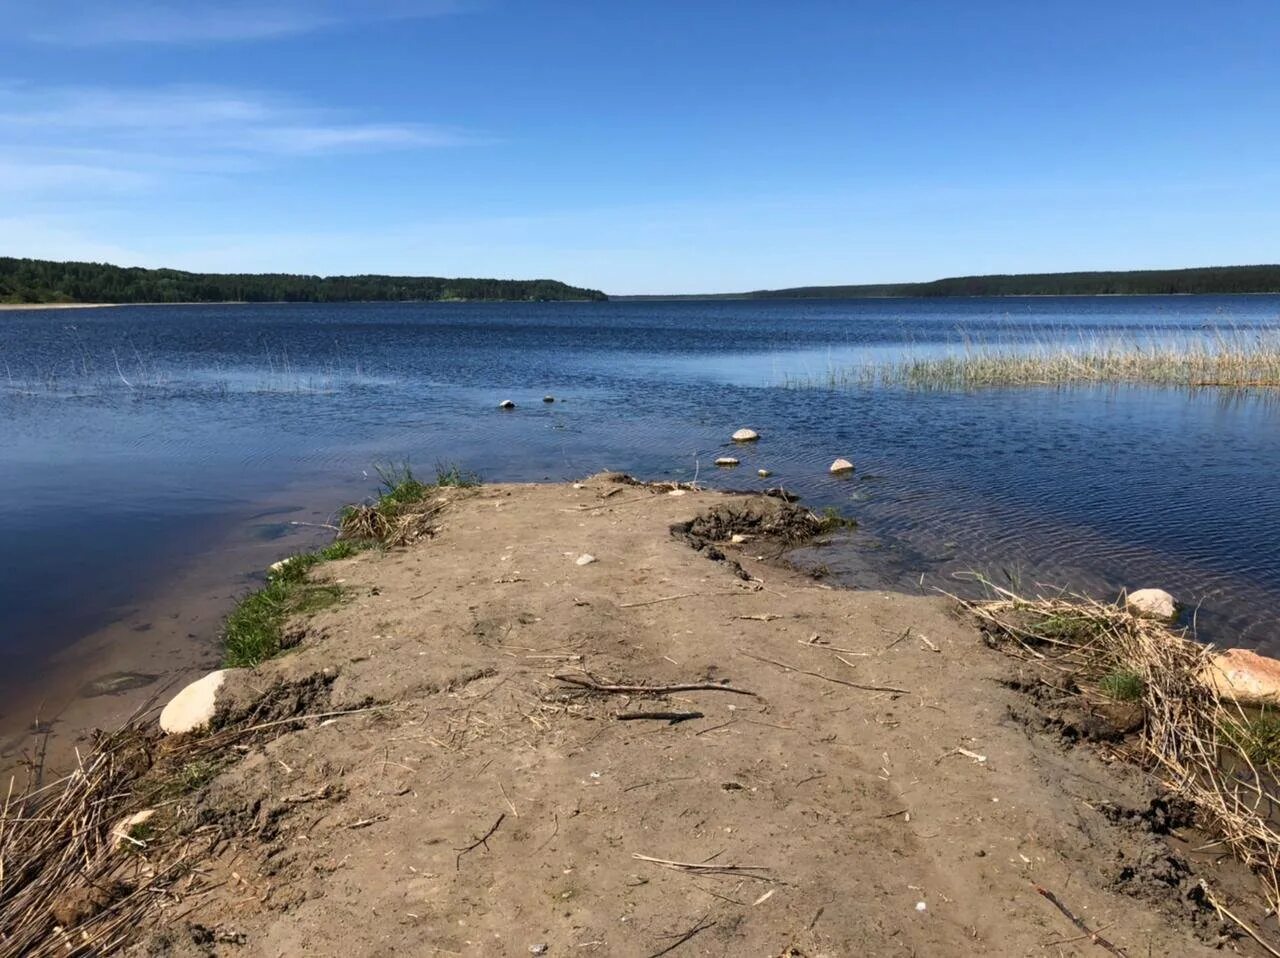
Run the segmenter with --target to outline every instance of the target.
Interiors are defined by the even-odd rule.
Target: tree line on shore
[[[926,282],[798,287],[725,294],[619,297],[623,299],[836,299],[859,298],[1142,295],[1280,293],[1280,265],[1253,265],[1159,270],[1104,271],[1026,274],[977,275],[947,278]]]
[[[575,287],[552,279],[515,280],[367,275],[325,277],[289,274],[217,274],[117,266],[99,263],[61,262],[0,256],[0,303],[147,303],[417,301],[528,301],[607,300],[601,291]]]

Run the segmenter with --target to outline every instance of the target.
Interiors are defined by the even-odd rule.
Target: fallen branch
[[[864,684],[852,682],[761,656],[739,649],[739,653],[751,658],[774,665],[785,670],[797,672],[819,678],[829,682],[867,691],[901,694],[910,694],[908,690],[896,687]]]
[[[664,720],[673,725],[681,722],[704,717],[704,713],[697,711],[643,711],[630,713],[619,713],[614,716],[618,721],[646,720]]]
[[[1206,882],[1201,878],[1199,884],[1209,903],[1221,917],[1225,917],[1240,928],[1254,940],[1270,955],[1280,958],[1280,952],[1261,937],[1255,930],[1220,903],[1213,894]]]
[[[461,857],[479,847],[483,845],[487,852],[490,849],[487,843],[489,838],[494,835],[504,820],[506,812],[500,814],[494,823],[485,834],[468,846],[461,849],[454,849],[458,853],[456,857],[455,864],[456,870],[460,870],[460,863]]]
[[[1119,958],[1127,958],[1125,953],[1109,941],[1090,929],[1083,920],[1074,915],[1051,891],[1033,882],[1032,885],[1036,892],[1045,898],[1052,904],[1080,930],[1090,941]]]
[[[725,684],[719,684],[710,682],[694,683],[683,683],[659,686],[614,684],[598,682],[593,678],[559,674],[552,676],[559,681],[596,691],[614,694],[643,694],[656,695],[679,692],[708,690],[709,691],[722,691],[755,697],[759,697],[756,693]]]

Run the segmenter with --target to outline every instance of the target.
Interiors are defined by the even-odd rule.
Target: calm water
[[[32,674],[47,656],[159,589],[183,565],[218,552],[230,532],[278,539],[280,555],[295,547],[299,520],[318,521],[342,500],[370,492],[374,462],[406,459],[428,475],[437,461],[454,461],[492,480],[566,479],[609,468],[741,488],[756,486],[759,465],[816,505],[840,504],[863,522],[852,539],[806,557],[846,582],[901,588],[955,587],[954,572],[977,568],[1030,589],[1040,582],[1104,592],[1157,584],[1200,606],[1200,630],[1215,640],[1280,650],[1272,625],[1280,608],[1280,405],[1266,397],[1127,388],[926,393],[892,389],[794,390],[780,384],[869,356],[932,351],[969,338],[1054,340],[1273,328],[1280,322],[1278,297],[919,301],[152,307],[0,314],[0,537],[9,547],[0,568],[0,667],[10,680]],[[746,424],[764,434],[732,474],[710,466],[730,432]],[[851,481],[831,480],[824,469],[838,455],[859,465]],[[229,594],[249,570],[227,565]],[[512,414],[494,408],[505,397],[520,404]]]

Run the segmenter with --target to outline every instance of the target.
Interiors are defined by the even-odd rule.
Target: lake
[[[1273,330],[1280,321],[1280,296],[1219,297],[462,304],[226,305],[0,313],[0,539],[9,546],[0,573],[0,673],[10,689],[46,679],[86,635],[98,635],[97,652],[124,639],[179,659],[190,645],[212,662],[219,617],[268,562],[329,535],[322,527],[340,504],[372,493],[377,463],[407,462],[429,477],[438,462],[456,463],[490,481],[571,479],[607,468],[732,488],[761,488],[757,467],[816,507],[834,505],[860,520],[856,533],[798,557],[834,582],[895,589],[967,589],[961,574],[974,570],[1027,591],[1056,586],[1110,595],[1125,587],[1161,586],[1194,605],[1205,638],[1280,652],[1272,625],[1280,608],[1280,408],[1270,395],[1137,387],[1019,388],[930,392],[883,386],[833,390],[786,388],[840,364],[950,349],[967,340],[1045,342]],[[741,425],[762,433],[732,472],[711,465]],[[199,615],[167,611],[195,589],[206,598]],[[852,479],[833,479],[825,469],[839,455],[857,463]]]

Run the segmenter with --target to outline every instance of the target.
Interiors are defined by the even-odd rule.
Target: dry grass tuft
[[[12,779],[0,818],[0,956],[70,956],[107,954],[122,944],[149,910],[177,904],[181,899],[177,884],[189,874],[182,841],[168,832],[141,825],[121,836],[114,834],[122,817],[138,809],[132,793],[137,780],[150,768],[150,742],[136,727],[111,734],[101,734],[94,748],[69,775],[41,787],[33,787],[15,795]]]
[[[1212,650],[1159,623],[1133,615],[1122,606],[1075,596],[1027,599],[988,584],[998,597],[990,601],[962,601],[962,605],[978,619],[987,633],[1047,667],[1068,671],[1082,684],[1106,693],[1119,674],[1144,709],[1145,721],[1137,747],[1138,757],[1154,769],[1171,791],[1195,807],[1201,825],[1216,834],[1260,879],[1270,907],[1280,906],[1280,824],[1276,797],[1280,752],[1249,747],[1239,731],[1257,722],[1237,704],[1221,698],[1212,684],[1204,680]]]

